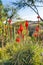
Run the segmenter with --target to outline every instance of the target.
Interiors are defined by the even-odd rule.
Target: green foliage
[[[0,63],[3,63],[5,65],[11,65],[9,64],[14,65],[43,65],[43,49],[40,45],[39,47],[39,44],[35,43],[37,44],[34,43],[34,45],[32,41],[29,43],[24,43],[26,44],[21,43],[17,43],[15,42],[11,44],[12,43],[7,43],[6,48],[5,46],[2,50],[0,47]]]
[[[41,23],[39,24],[43,26],[43,22],[39,22]]]
[[[43,43],[41,43],[39,39],[37,42],[34,38],[35,37],[30,37],[26,35],[25,34],[26,34],[26,30],[24,25],[24,27],[25,31],[24,29],[23,33],[25,36],[25,39],[23,41],[22,38],[21,39],[22,41],[19,43],[17,43],[14,39],[13,42],[10,40],[12,42],[8,42],[7,40],[6,46],[2,48],[0,48],[0,65],[43,65],[43,46],[41,44],[43,44]],[[17,36],[17,35],[18,34],[14,35]],[[1,23],[0,22],[0,24],[1,24]]]

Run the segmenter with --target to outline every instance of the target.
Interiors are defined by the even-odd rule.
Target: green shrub
[[[15,42],[11,44],[12,43],[7,43],[6,47],[5,47],[2,49],[0,49],[0,64],[3,65],[43,65],[43,48],[38,44],[40,43],[35,43],[34,41],[34,44],[31,40],[29,43],[24,43],[26,44],[21,43],[17,43]]]

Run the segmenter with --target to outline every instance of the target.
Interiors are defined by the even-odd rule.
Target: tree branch
[[[37,8],[36,8],[35,4],[34,7],[36,8],[36,10],[30,5],[29,4],[25,3],[28,6],[39,16],[40,16]],[[43,21],[43,19],[40,17],[40,18]],[[36,11],[37,10],[37,11]]]

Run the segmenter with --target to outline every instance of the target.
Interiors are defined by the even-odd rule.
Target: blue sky
[[[18,11],[18,13],[20,16],[22,18],[26,20],[32,20],[36,21],[37,20],[37,16],[34,12],[33,10],[28,7],[24,7],[26,8],[22,8],[22,9]],[[3,3],[6,7],[7,4],[11,5],[10,2],[13,2],[17,0],[2,0]],[[43,7],[39,7],[38,10],[41,17],[43,18]]]

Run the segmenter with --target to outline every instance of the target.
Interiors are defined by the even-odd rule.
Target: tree
[[[7,14],[5,10],[4,11],[4,7],[2,1],[0,0],[0,18],[1,22],[5,20],[7,16],[6,14]]]
[[[3,21],[8,19],[6,18],[12,18],[12,16],[16,13],[16,9],[12,7],[11,7],[8,5],[4,6],[2,2],[2,0],[0,0],[0,20]],[[11,15],[9,16],[8,12],[9,12],[12,11]]]
[[[12,2],[12,4],[16,6],[16,9],[21,9],[21,8],[26,6],[30,7],[37,15],[40,16],[39,12],[38,11],[37,7],[43,7],[42,3],[43,4],[43,0],[19,0],[20,1]],[[43,21],[43,19],[40,17],[40,19]],[[40,3],[40,5],[39,4],[37,5],[37,3]],[[41,6],[40,5],[41,5]]]
[[[2,17],[1,13],[2,14],[1,10],[2,12],[2,1],[0,0],[0,21]]]

